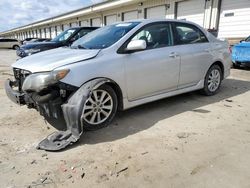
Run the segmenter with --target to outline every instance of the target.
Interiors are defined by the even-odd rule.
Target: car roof
[[[68,29],[96,29],[100,27],[96,27],[86,26],[82,27],[78,26],[80,27],[72,27]]]

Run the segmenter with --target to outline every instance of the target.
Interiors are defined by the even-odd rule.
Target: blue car
[[[236,68],[242,66],[240,65],[244,65],[250,67],[250,35],[249,37],[242,41],[238,44],[235,45],[232,49],[232,57],[233,67],[235,67]]]

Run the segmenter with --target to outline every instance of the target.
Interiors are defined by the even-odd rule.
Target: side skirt
[[[181,94],[197,90],[202,89],[204,86],[204,80],[200,80],[195,86],[179,89],[165,93],[163,93],[140,99],[133,101],[128,101],[127,99],[123,99],[124,108],[123,108],[124,110],[140,105],[150,102],[151,102],[165,98]]]

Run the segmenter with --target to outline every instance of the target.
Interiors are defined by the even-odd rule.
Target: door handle
[[[210,52],[210,49],[206,49],[203,51],[207,52]]]
[[[179,55],[175,52],[171,52],[169,55],[169,57],[174,58],[178,57]]]

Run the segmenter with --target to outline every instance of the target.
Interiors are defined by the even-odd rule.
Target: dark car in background
[[[50,41],[48,42],[34,42],[24,45],[21,46],[16,52],[19,57],[25,57],[39,52],[48,50],[64,46],[69,46],[76,40],[80,38],[90,32],[98,28],[99,27],[73,27],[75,28],[71,28],[61,33],[56,37]]]
[[[36,42],[47,42],[51,40],[52,39],[46,38],[35,38],[37,39],[33,39],[29,41],[27,41],[24,43],[25,45]]]
[[[32,40],[36,39],[38,38],[26,38],[20,42],[22,43],[20,44],[26,44],[26,42],[28,42]]]

